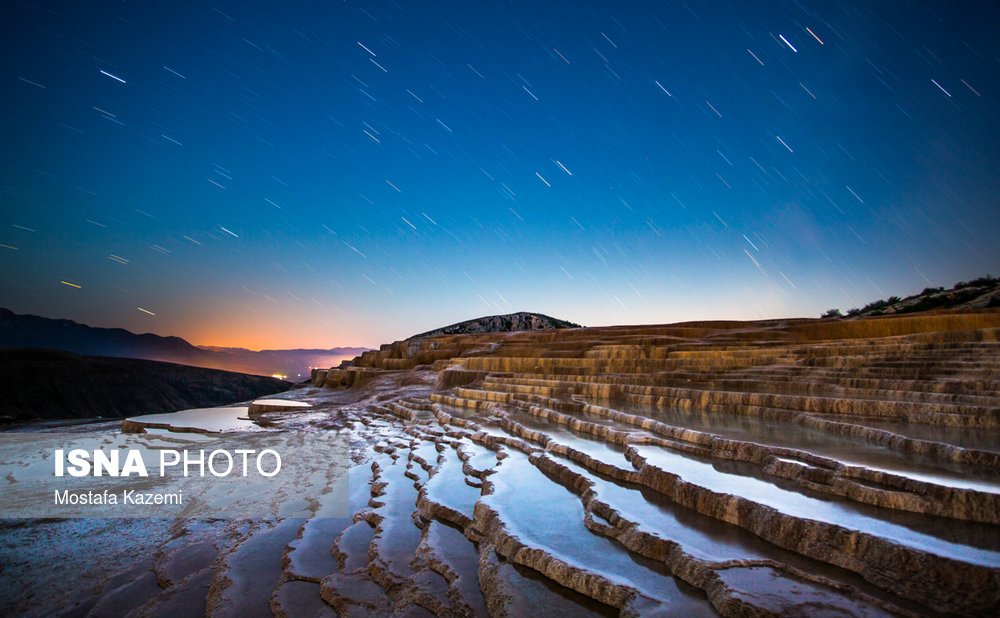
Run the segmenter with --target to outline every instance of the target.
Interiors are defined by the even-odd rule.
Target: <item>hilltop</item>
[[[580,328],[580,325],[548,316],[543,314],[527,312],[518,312],[510,314],[487,316],[461,322],[419,334],[410,338],[413,339],[443,335],[509,332],[530,331],[571,328]]]

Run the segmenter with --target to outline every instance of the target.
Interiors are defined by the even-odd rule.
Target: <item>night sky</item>
[[[480,315],[530,310],[588,325],[663,323],[691,319],[808,316],[1000,271],[1000,152],[998,13],[995,2],[864,2],[403,2],[12,2],[3,3],[0,176],[0,305],[16,311],[185,338],[197,344],[273,348],[375,345]]]

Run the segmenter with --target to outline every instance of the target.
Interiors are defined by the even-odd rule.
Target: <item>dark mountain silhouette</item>
[[[416,338],[450,334],[460,334],[504,332],[529,331],[568,328],[580,328],[580,325],[541,314],[526,312],[518,312],[502,315],[486,316],[458,323],[416,335],[411,338]]]
[[[197,347],[178,337],[165,337],[153,334],[136,334],[123,329],[92,327],[69,320],[19,314],[0,308],[0,348],[43,348],[63,350],[85,355],[146,359],[258,375],[283,375],[294,381],[308,377],[311,367],[328,367],[361,353],[366,348],[335,348],[326,350],[312,349],[252,351],[240,348],[209,348]]]
[[[291,383],[273,378],[139,359],[84,356],[60,350],[22,349],[0,349],[0,422],[102,417],[114,418],[202,407],[212,407],[251,399],[287,390]]]

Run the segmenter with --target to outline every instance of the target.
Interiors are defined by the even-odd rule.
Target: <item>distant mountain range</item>
[[[293,382],[308,378],[311,367],[330,367],[360,354],[368,348],[352,348],[273,350],[253,351],[240,348],[198,347],[179,337],[165,337],[153,334],[136,334],[120,328],[104,328],[92,327],[69,320],[19,314],[0,308],[0,348],[44,348],[62,350],[85,355],[153,360],[227,371],[266,376],[281,375]]]
[[[568,328],[581,328],[579,324],[558,319],[542,314],[526,312],[518,312],[511,314],[488,316],[478,318],[454,324],[416,335],[411,338],[417,338],[441,335],[527,331]]]

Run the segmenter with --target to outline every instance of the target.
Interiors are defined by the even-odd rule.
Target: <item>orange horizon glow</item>
[[[252,338],[242,337],[238,334],[230,332],[222,333],[215,330],[205,338],[196,335],[186,336],[176,334],[196,347],[242,348],[252,351],[275,350],[308,349],[327,350],[337,348],[362,348],[369,349],[376,348],[382,344],[346,343],[333,341],[325,337],[321,340],[315,339],[304,339],[300,336],[285,338],[277,334],[263,333],[256,333]]]

